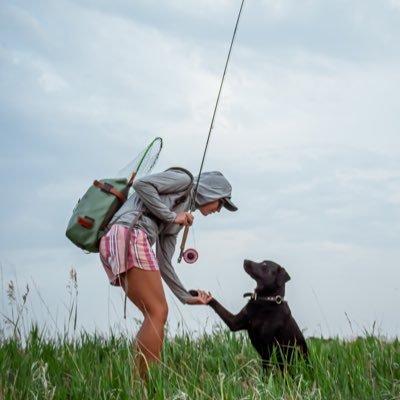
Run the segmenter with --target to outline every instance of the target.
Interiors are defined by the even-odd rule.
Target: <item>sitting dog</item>
[[[245,293],[244,296],[251,296],[246,306],[235,316],[227,310],[213,297],[208,303],[227,325],[231,331],[247,330],[251,342],[261,357],[264,370],[270,366],[270,358],[275,348],[279,368],[283,371],[292,358],[294,351],[298,351],[307,359],[307,345],[304,337],[292,315],[289,306],[284,299],[285,291],[285,283],[290,280],[290,276],[283,267],[271,261],[265,261],[258,263],[248,260],[244,260],[244,269],[257,283],[254,293]],[[193,295],[195,291],[191,291]]]

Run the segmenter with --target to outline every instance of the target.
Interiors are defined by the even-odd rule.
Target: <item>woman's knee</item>
[[[168,315],[168,304],[165,302],[160,302],[160,303],[145,307],[145,317],[151,318],[151,319],[163,324],[163,325],[166,323]]]

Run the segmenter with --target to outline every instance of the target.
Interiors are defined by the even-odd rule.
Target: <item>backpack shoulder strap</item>
[[[190,194],[193,185],[194,179],[194,178],[191,172],[184,168],[180,167],[171,167],[165,171],[174,170],[180,171],[185,173],[190,177],[191,181],[187,188],[186,188],[181,196],[175,200],[173,207],[174,208],[185,201]]]
[[[169,168],[165,171],[174,170],[180,171],[185,173],[189,176],[191,180],[191,184],[193,183],[194,179],[194,178],[191,172],[188,170],[182,167],[173,167]]]

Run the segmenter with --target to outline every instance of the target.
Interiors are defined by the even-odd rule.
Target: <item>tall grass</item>
[[[400,399],[400,345],[398,340],[388,342],[371,336],[349,341],[334,339],[327,340],[315,338],[308,339],[310,350],[310,366],[300,360],[296,361],[289,374],[282,374],[273,367],[267,375],[263,373],[258,357],[245,334],[234,334],[218,328],[211,334],[205,334],[198,339],[186,334],[166,339],[161,365],[151,368],[149,380],[146,384],[132,378],[131,369],[133,355],[131,340],[125,337],[90,335],[83,333],[76,340],[48,339],[33,325],[24,347],[16,338],[2,339],[0,349],[0,392],[5,399],[202,399],[385,399]]]
[[[15,312],[5,320],[9,329],[7,334],[3,324],[0,333],[0,399],[155,399],[159,400],[200,399],[232,399],[236,400],[281,399],[289,400],[312,399],[359,399],[365,400],[385,399],[389,400],[400,399],[400,344],[397,339],[390,341],[368,334],[353,340],[309,338],[310,359],[308,365],[301,360],[295,360],[288,374],[282,374],[273,366],[267,374],[263,372],[259,358],[245,334],[229,332],[221,326],[215,328],[213,332],[194,337],[186,332],[174,337],[167,335],[160,365],[151,367],[148,381],[144,383],[132,377],[131,368],[134,356],[131,336],[110,333],[106,337],[99,334],[77,333],[71,337],[68,329],[56,336],[50,334],[34,325],[21,329],[28,288],[15,308]],[[73,295],[70,302],[71,310],[66,327],[76,328],[76,302]],[[11,301],[18,303],[11,284],[10,291]]]

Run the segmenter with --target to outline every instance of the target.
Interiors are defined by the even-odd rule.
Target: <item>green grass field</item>
[[[247,338],[246,334],[231,333],[221,328],[216,328],[212,334],[205,334],[197,339],[186,334],[166,340],[161,366],[151,368],[149,381],[145,384],[132,379],[130,366],[133,358],[131,338],[111,336],[107,338],[82,333],[78,339],[70,340],[65,338],[49,339],[34,326],[23,343],[18,337],[0,339],[0,398],[5,399],[203,399],[361,399],[400,399],[400,344],[398,340],[389,342],[370,335],[350,341],[309,338],[311,368],[300,361],[294,363],[290,374],[283,375],[272,368],[269,374],[263,374],[258,357]]]
[[[288,374],[282,374],[273,366],[267,375],[263,372],[258,354],[254,350],[245,333],[230,333],[221,325],[212,332],[195,337],[187,333],[166,337],[161,363],[151,368],[148,381],[144,383],[132,378],[131,367],[134,356],[132,343],[133,335],[109,333],[106,337],[76,331],[77,313],[77,286],[76,273],[72,273],[67,288],[71,298],[68,305],[69,314],[63,335],[30,326],[25,318],[27,314],[29,288],[21,295],[10,280],[6,293],[11,307],[8,314],[0,314],[0,399],[78,399],[147,399],[164,400],[205,399],[236,400],[277,399],[294,400],[313,399],[332,400],[349,399],[372,400],[385,399],[389,400],[400,399],[400,343],[398,339],[390,341],[367,333],[362,337],[352,340],[308,338],[310,361],[307,365],[301,360],[295,360]]]

